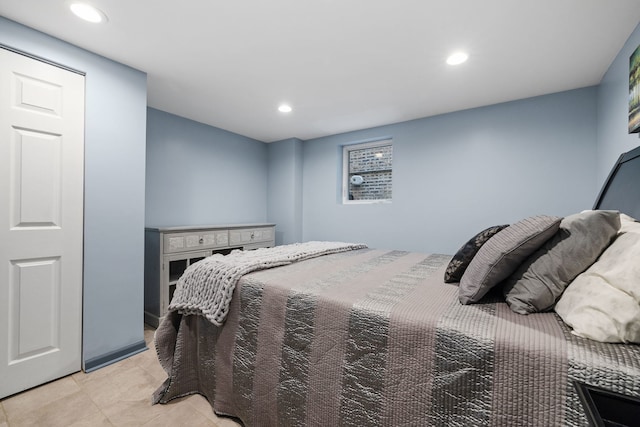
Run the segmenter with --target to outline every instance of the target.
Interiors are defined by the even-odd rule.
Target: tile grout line
[[[211,414],[207,414],[202,411],[198,406],[192,403],[187,400],[185,400],[187,404],[197,412],[205,417],[206,417],[206,419],[211,421],[217,426],[218,424],[213,420],[210,417]],[[217,417],[211,406],[211,413],[213,413],[213,415]],[[200,396],[204,398],[204,396],[197,394]],[[207,400],[207,404],[209,404],[208,402]],[[195,396],[195,393],[194,395],[191,396]]]
[[[6,421],[7,426],[9,426],[9,422],[8,415],[1,400],[0,401],[0,410],[2,413],[4,417],[5,423]]]
[[[103,409],[99,403],[95,401],[93,397],[88,393],[87,392],[83,386],[83,384],[79,383],[77,379],[73,376],[72,378],[78,386],[81,392],[86,395],[93,404],[97,407],[99,412],[108,422],[111,426],[114,426],[114,424],[107,414],[104,413]],[[81,372],[86,375],[87,374],[82,371]]]

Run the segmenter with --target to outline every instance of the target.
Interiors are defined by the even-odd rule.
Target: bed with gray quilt
[[[187,270],[168,312],[155,334],[156,351],[168,378],[153,395],[154,403],[167,403],[173,399],[196,393],[204,396],[217,414],[233,416],[247,426],[578,426],[590,424],[574,383],[581,383],[640,398],[640,324],[639,283],[632,281],[638,270],[631,267],[640,255],[640,229],[638,204],[611,206],[606,197],[613,172],[594,209],[561,218],[538,216],[484,230],[468,242],[476,241],[470,257],[467,244],[454,256],[369,248],[356,245],[314,256],[279,258],[278,262],[263,262],[265,248],[251,255],[261,263],[234,265],[233,272],[217,273]],[[202,276],[222,276],[220,288],[210,296],[208,287],[190,287],[190,280]],[[537,291],[530,291],[531,282],[541,284]],[[552,274],[545,270],[556,263]],[[599,319],[602,311],[612,312]]]

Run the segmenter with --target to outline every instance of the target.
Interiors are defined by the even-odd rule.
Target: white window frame
[[[342,177],[342,203],[346,205],[369,204],[388,203],[392,203],[392,198],[386,199],[351,200],[349,200],[349,155],[350,151],[387,146],[391,145],[393,148],[393,142],[392,138],[385,138],[387,139],[369,142],[355,143],[343,146]]]

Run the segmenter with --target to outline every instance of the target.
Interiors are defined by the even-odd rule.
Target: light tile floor
[[[153,343],[154,330],[145,326],[145,337],[149,350],[136,355],[88,374],[80,372],[7,398],[0,401],[0,427],[38,426],[51,427],[147,426],[236,427],[241,425],[231,419],[218,417],[214,414],[208,402],[201,395],[195,395],[173,401],[167,404],[151,405],[151,395],[167,377],[158,362]]]

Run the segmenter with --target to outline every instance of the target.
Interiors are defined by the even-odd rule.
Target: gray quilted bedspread
[[[576,380],[640,398],[640,346],[599,343],[576,337],[553,312],[524,316],[513,313],[503,301],[489,297],[486,303],[461,306],[456,284],[445,284],[442,279],[449,256],[396,251],[366,249],[331,255],[245,275],[237,285],[225,324],[219,328],[198,315],[183,316],[173,311],[164,319],[155,335],[159,360],[169,377],[153,396],[155,404],[198,392],[208,399],[216,413],[237,417],[247,426],[574,426],[589,425],[572,381]]]

